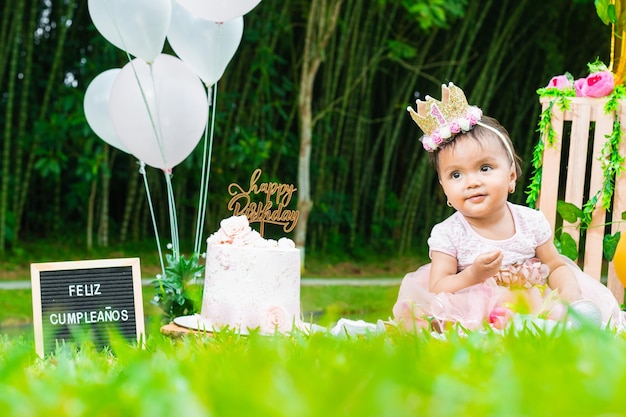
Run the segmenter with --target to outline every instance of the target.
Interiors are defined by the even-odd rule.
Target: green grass
[[[322,334],[266,337],[254,333],[247,338],[228,333],[194,336],[173,340],[156,334],[148,339],[145,351],[122,342],[113,342],[111,351],[99,352],[84,344],[79,350],[67,345],[45,360],[36,359],[30,343],[21,338],[0,337],[0,406],[4,416],[182,416],[186,417],[203,416],[430,416],[619,416],[626,414],[626,397],[622,394],[626,381],[626,340],[621,336],[591,328],[567,331],[558,336],[527,331],[515,334],[475,333],[463,338],[452,332],[446,334],[447,340],[440,340],[428,334],[412,334],[389,331],[385,334],[343,338]]]
[[[3,416],[144,416],[148,417],[241,416],[435,416],[625,416],[626,411],[626,336],[588,327],[548,334],[530,329],[515,333],[476,332],[463,337],[451,330],[442,339],[427,333],[405,333],[389,327],[385,333],[338,338],[326,333],[262,336],[254,332],[248,337],[233,333],[201,334],[172,339],[160,334],[160,311],[149,302],[155,291],[150,286],[143,288],[147,330],[145,350],[119,340],[111,340],[110,348],[99,352],[87,342],[79,345],[67,344],[45,359],[38,358],[34,351],[30,290],[0,290],[0,408]],[[373,321],[389,318],[397,294],[398,286],[303,286],[301,293],[302,310],[306,320],[330,328],[340,317]]]
[[[588,327],[549,334],[529,329],[501,334],[489,331],[460,336],[452,328],[443,339],[429,333],[405,333],[389,327],[386,333],[337,338],[327,333],[262,336],[254,332],[246,337],[234,333],[202,334],[173,339],[160,334],[160,311],[149,302],[155,291],[150,286],[143,288],[147,333],[145,350],[119,340],[111,340],[110,348],[99,352],[88,343],[60,346],[55,353],[42,360],[33,351],[31,290],[0,290],[0,408],[3,416],[107,416],[167,417],[222,416],[365,416],[479,416],[483,417],[570,416],[626,416],[626,336]],[[398,286],[303,286],[300,294],[304,319],[329,328],[341,317],[374,321],[390,317]],[[316,276],[399,276],[413,269],[411,260],[394,267],[390,261],[369,269],[365,263],[326,264],[319,260],[312,266]],[[110,257],[135,256],[128,253],[120,253]]]

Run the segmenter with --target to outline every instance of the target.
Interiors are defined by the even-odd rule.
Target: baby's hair
[[[515,166],[516,177],[520,179],[522,174],[521,165],[521,159],[516,153],[507,130],[495,119],[487,116],[483,116],[478,124],[475,125],[470,131],[457,135],[454,140],[448,142],[433,152],[428,152],[428,156],[430,161],[439,175],[439,154],[441,149],[448,148],[454,148],[457,141],[465,139],[472,139],[479,142],[487,140],[491,138],[496,139],[499,144],[508,157]]]

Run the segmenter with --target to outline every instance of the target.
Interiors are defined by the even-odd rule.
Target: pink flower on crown
[[[615,86],[613,73],[607,70],[593,73],[587,76],[581,86],[581,94],[585,97],[596,97],[594,98],[604,97],[610,94],[613,90]]]
[[[461,130],[461,128],[458,121],[454,120],[456,121],[451,122],[449,126],[450,132],[454,134],[456,134],[460,132]]]
[[[469,110],[468,115],[467,117],[470,123],[470,126],[474,126],[482,117],[482,111],[479,107],[471,106]]]
[[[431,141],[436,145],[438,145],[442,143],[442,138],[439,133],[438,131],[434,131],[430,136]],[[436,148],[438,146],[435,146],[435,150]]]
[[[564,74],[562,75],[554,76],[550,81],[546,87],[547,88],[556,88],[560,90],[572,87],[572,83],[570,79]]]

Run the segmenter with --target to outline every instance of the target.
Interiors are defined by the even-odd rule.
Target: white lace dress
[[[457,258],[459,271],[471,265],[479,254],[499,249],[504,255],[503,266],[498,274],[484,282],[453,293],[430,293],[429,288],[430,264],[424,265],[414,272],[407,274],[402,282],[397,302],[393,308],[394,319],[407,327],[424,327],[434,320],[440,323],[459,323],[470,330],[490,323],[498,327],[503,317],[510,313],[529,314],[544,318],[561,319],[566,310],[558,298],[558,293],[547,286],[548,268],[536,258],[535,249],[552,238],[552,231],[542,212],[522,206],[508,203],[515,225],[515,234],[510,238],[502,240],[490,240],[477,234],[462,215],[457,212],[433,228],[428,243],[430,251],[438,251]],[[584,298],[593,302],[601,309],[603,325],[623,325],[624,318],[617,301],[608,288],[582,271],[576,264],[565,258],[577,279]]]

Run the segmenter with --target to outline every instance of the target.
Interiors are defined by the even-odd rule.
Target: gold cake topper
[[[293,230],[297,223],[299,216],[299,211],[287,209],[294,193],[298,189],[292,184],[285,184],[274,182],[268,182],[258,183],[262,173],[262,169],[256,169],[251,176],[247,191],[241,186],[235,183],[229,184],[228,191],[232,197],[228,204],[228,209],[232,211],[234,216],[245,215],[250,223],[260,222],[260,229],[259,233],[263,236],[265,223],[275,224],[283,226],[283,230],[287,233]],[[253,202],[251,195],[265,194],[265,201]]]
[[[442,145],[454,139],[455,135],[470,130],[482,117],[482,110],[475,106],[470,106],[462,89],[450,82],[447,86],[442,84],[442,99],[439,101],[427,95],[425,101],[416,99],[417,113],[410,105],[407,109],[412,118],[425,134],[421,139],[424,148],[428,151],[434,151]]]

